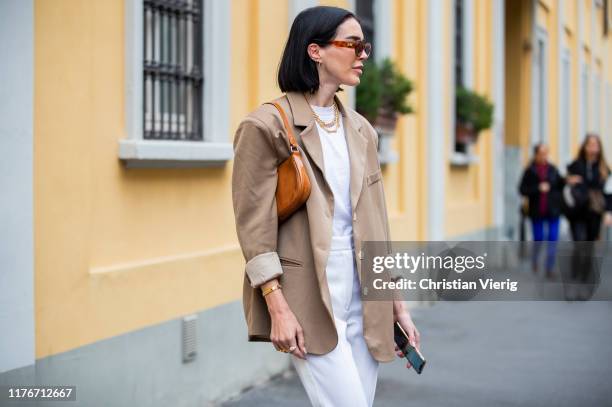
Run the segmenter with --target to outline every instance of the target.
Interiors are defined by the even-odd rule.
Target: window
[[[119,141],[119,158],[124,161],[127,167],[195,167],[223,165],[233,157],[229,115],[231,20],[231,2],[211,0],[125,0],[125,79],[126,136]]]
[[[540,27],[537,26],[535,40],[535,50],[533,65],[532,108],[532,126],[531,145],[539,143],[547,142],[548,137],[547,130],[547,70],[547,56],[548,52],[546,31]]]
[[[559,146],[559,160],[561,169],[565,169],[566,165],[571,161],[570,119],[571,117],[571,58],[569,49],[565,48],[562,53],[561,66],[561,138]]]
[[[472,53],[471,44],[471,16],[470,14],[472,5],[471,0],[454,0],[454,70],[455,92],[460,88],[472,89],[473,85],[471,82],[472,69],[471,62]],[[454,137],[452,145],[453,149],[451,153],[451,163],[454,165],[467,165],[478,162],[472,151],[472,142],[461,140],[460,131],[460,127],[456,121]],[[454,104],[456,113],[457,108],[456,101]]]
[[[588,87],[589,81],[589,67],[587,64],[583,64],[582,74],[581,81],[581,100],[582,104],[581,109],[581,120],[580,133],[577,140],[582,141],[589,127],[589,85]]]
[[[144,139],[185,140],[203,140],[202,131],[202,111],[199,107],[202,99],[202,54],[201,50],[202,16],[201,0],[187,0],[175,2],[169,2],[157,0],[144,0],[144,6],[143,49],[144,59],[143,63],[144,89]]]
[[[601,129],[600,122],[601,97],[601,83],[599,75],[595,73],[593,83],[593,123],[591,127],[592,130],[600,134]]]
[[[463,38],[464,34],[464,0],[456,0],[455,3],[455,84],[457,88],[465,86],[464,79],[464,42]]]
[[[464,11],[464,4],[463,0],[455,0],[455,29],[454,33],[455,43],[454,51],[455,71],[455,88],[457,89],[465,86],[463,78],[463,70],[464,54],[463,39],[464,23],[463,25]],[[469,146],[464,143],[458,142],[456,138],[454,151],[460,153],[465,154],[469,153]]]
[[[606,36],[608,35],[610,28],[610,23],[612,20],[612,12],[611,7],[610,0],[604,0],[603,7],[603,35]]]
[[[375,33],[374,15],[373,2],[372,0],[356,0],[356,14],[359,18],[361,22],[362,31],[366,40],[375,44],[372,48],[372,52],[368,59],[372,60],[376,60],[376,49],[378,44],[374,43]]]

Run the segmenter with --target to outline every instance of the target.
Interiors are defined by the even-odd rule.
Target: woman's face
[[[535,158],[536,163],[541,164],[547,163],[548,159],[548,147],[545,145],[541,145],[538,149]]]
[[[360,77],[363,72],[363,62],[368,58],[364,50],[359,56],[356,56],[354,48],[341,47],[331,44],[319,49],[319,56],[323,66],[319,66],[319,75],[320,83],[333,83],[338,85],[343,84],[349,86],[357,86],[360,82]],[[338,26],[336,36],[332,40],[349,41],[355,41],[359,40],[364,41],[364,36],[360,24],[353,18],[349,18]]]
[[[596,138],[594,137],[589,137],[585,146],[585,151],[588,158],[592,159],[596,159],[599,155],[600,151],[600,147],[598,142]]]

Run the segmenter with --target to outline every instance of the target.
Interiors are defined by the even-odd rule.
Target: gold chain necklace
[[[336,133],[339,128],[340,121],[340,117],[339,110],[335,102],[333,104],[335,118],[331,122],[327,123],[322,120],[314,110],[309,102],[308,104],[312,112],[315,119],[320,126],[324,130],[328,133]]]

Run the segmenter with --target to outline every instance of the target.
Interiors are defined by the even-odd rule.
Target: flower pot
[[[398,114],[391,110],[380,107],[378,111],[378,114],[373,124],[375,128],[380,129],[381,132],[388,133],[393,133],[397,126]]]
[[[463,123],[457,122],[456,127],[456,142],[460,144],[470,144],[476,142],[478,134],[474,129],[471,123]]]

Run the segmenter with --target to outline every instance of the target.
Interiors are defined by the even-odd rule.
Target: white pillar
[[[318,0],[291,0],[289,8],[289,27],[292,23],[295,18],[302,10],[319,5]]]
[[[445,134],[450,134],[449,129],[445,129],[445,103],[450,103],[445,97],[445,86],[449,86],[445,69],[450,69],[445,60],[445,55],[447,51],[444,47],[444,25],[439,23],[443,18],[443,14],[448,4],[445,0],[430,0],[427,2],[428,8],[428,37],[429,41],[427,55],[428,76],[427,81],[427,109],[428,113],[427,124],[427,174],[423,174],[428,183],[428,235],[427,239],[431,241],[444,239],[445,235],[445,167],[446,163],[444,159],[445,143]]]
[[[1,0],[0,5],[0,52],[4,61],[0,65],[0,101],[0,155],[0,185],[2,198],[0,204],[0,298],[0,373],[35,363],[34,308],[33,217],[33,51],[33,0]]]
[[[504,162],[505,154],[504,128],[505,118],[505,72],[504,68],[505,60],[504,52],[505,48],[505,0],[495,0],[493,8],[493,25],[494,29],[493,38],[493,78],[494,82],[493,91],[494,112],[493,145],[493,214],[494,225],[501,228],[504,224],[504,218],[505,204],[504,195],[505,191],[504,186],[504,170],[505,166]]]

